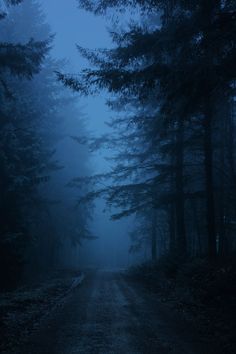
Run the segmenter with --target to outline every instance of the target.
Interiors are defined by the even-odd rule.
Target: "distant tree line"
[[[111,34],[113,45],[112,49],[90,50],[79,48],[80,52],[90,62],[90,68],[83,71],[77,77],[59,73],[59,78],[67,85],[84,95],[99,93],[104,90],[111,94],[108,104],[116,113],[110,124],[114,134],[89,142],[92,149],[97,148],[102,144],[116,151],[112,164],[113,170],[109,173],[82,180],[94,184],[94,189],[82,198],[81,203],[105,194],[108,205],[116,206],[119,211],[113,218],[119,218],[135,214],[138,221],[136,230],[132,233],[133,249],[141,247],[148,242],[152,259],[156,260],[159,255],[170,253],[183,258],[190,256],[206,256],[211,260],[227,256],[235,251],[236,214],[235,135],[236,124],[235,103],[236,57],[236,2],[231,0],[199,0],[195,1],[175,0],[99,0],[79,0],[80,6],[97,15],[116,15],[121,25],[114,25]],[[126,11],[131,12],[133,18],[127,26],[122,25],[123,17]]]

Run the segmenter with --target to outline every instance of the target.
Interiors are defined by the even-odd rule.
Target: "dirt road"
[[[151,353],[162,354],[173,353],[178,354],[207,353],[207,349],[203,348],[199,342],[198,337],[180,317],[180,315],[173,313],[153,295],[147,293],[143,290],[132,286],[121,274],[113,272],[98,271],[87,276],[83,283],[69,295],[65,303],[55,310],[40,326],[31,337],[31,341],[22,347],[17,349],[16,353],[23,354],[72,354],[76,353],[85,354],[120,354]]]

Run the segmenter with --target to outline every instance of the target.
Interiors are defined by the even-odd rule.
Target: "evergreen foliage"
[[[111,124],[116,134],[106,140],[118,152],[114,158],[115,166],[112,172],[107,175],[108,186],[90,193],[88,199],[104,194],[109,205],[115,205],[122,210],[114,218],[125,216],[142,211],[152,216],[155,209],[157,218],[152,225],[170,224],[166,236],[169,251],[182,256],[205,254],[212,260],[235,249],[232,226],[235,219],[235,209],[231,201],[236,195],[233,181],[235,165],[235,142],[231,133],[235,128],[235,95],[236,23],[235,19],[236,9],[235,2],[215,0],[199,1],[142,1],[137,0],[131,1],[79,1],[83,8],[96,14],[105,15],[111,10],[117,11],[117,16],[128,8],[143,16],[144,21],[132,21],[126,30],[121,29],[111,33],[114,49],[90,50],[78,47],[81,54],[89,61],[92,68],[84,70],[76,76],[58,73],[58,77],[64,84],[85,95],[99,93],[104,89],[117,98],[108,104],[115,110],[123,110],[124,114],[122,118],[118,115]],[[97,181],[104,180],[105,176],[97,176]],[[152,242],[152,247],[156,248],[156,242]],[[97,146],[92,141],[91,146]],[[157,252],[152,249],[152,255]]]
[[[9,9],[8,16],[2,19],[0,25],[0,98],[1,102],[0,149],[0,214],[1,218],[0,233],[0,272],[1,286],[10,285],[14,286],[28,269],[32,271],[39,266],[43,268],[54,265],[57,260],[56,253],[67,242],[80,244],[82,237],[89,237],[88,224],[88,210],[84,208],[83,213],[79,211],[65,214],[64,209],[64,223],[71,223],[69,232],[65,235],[63,229],[52,230],[54,215],[63,211],[51,200],[56,197],[45,191],[55,183],[55,176],[62,168],[56,158],[56,147],[63,131],[62,124],[68,114],[74,116],[78,114],[75,110],[75,99],[56,79],[55,71],[65,64],[50,58],[50,47],[53,39],[49,27],[46,23],[40,7],[35,0],[26,0],[20,5]],[[81,169],[85,169],[84,163],[80,161]],[[81,130],[83,125],[78,120]],[[59,200],[62,195],[58,194]]]

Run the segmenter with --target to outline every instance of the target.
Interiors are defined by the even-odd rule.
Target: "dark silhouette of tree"
[[[221,171],[225,166],[224,152],[227,146],[230,162],[227,169],[233,177],[235,163],[234,158],[232,133],[225,133],[230,144],[223,144],[218,138],[226,122],[231,122],[231,130],[236,125],[231,112],[233,106],[235,71],[235,4],[231,1],[161,1],[87,1],[79,1],[82,7],[97,14],[106,15],[107,10],[112,9],[119,12],[136,6],[146,18],[150,15],[151,20],[141,23],[139,19],[131,24],[128,29],[111,33],[114,45],[114,49],[93,51],[79,48],[81,54],[89,61],[93,68],[84,70],[77,76],[58,74],[59,78],[67,85],[83,94],[97,93],[104,89],[116,96],[119,108],[123,105],[126,134],[118,127],[120,120],[115,121],[118,137],[111,138],[113,146],[118,145],[121,151],[114,160],[117,164],[112,174],[105,177],[114,179],[109,187],[90,194],[90,198],[105,193],[109,204],[113,204],[123,209],[118,217],[126,216],[139,210],[143,207],[153,209],[164,208],[169,216],[169,239],[170,249],[180,255],[203,253],[207,251],[209,259],[214,260],[219,252],[219,245],[225,240],[226,214],[224,205],[231,202],[229,195],[225,201],[216,205],[216,196],[218,192],[218,179],[223,196],[226,186],[222,171],[218,178],[216,157],[220,155]],[[130,183],[114,185],[123,172],[122,178],[137,174]],[[129,103],[133,101],[136,107],[142,107],[141,114],[131,115]],[[137,173],[137,169],[133,162],[135,157],[142,163],[142,172]],[[219,114],[219,99],[225,109],[223,114]],[[129,151],[136,148],[136,155]],[[232,215],[233,207],[226,215]],[[227,182],[229,190],[234,187]],[[225,135],[220,137],[225,141]],[[207,239],[201,237],[205,234]]]

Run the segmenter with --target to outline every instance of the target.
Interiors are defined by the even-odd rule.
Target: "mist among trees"
[[[158,353],[233,353],[235,349],[236,201],[236,2],[232,0],[129,0],[74,0],[74,11],[104,22],[111,41],[107,47],[85,47],[73,42],[77,50],[78,69],[70,65],[70,56],[66,49],[62,60],[53,54],[57,36],[46,16],[47,6],[38,0],[2,1],[0,5],[0,97],[1,101],[0,152],[0,286],[3,296],[0,302],[4,337],[11,333],[11,340],[3,344],[3,352],[73,353]],[[54,311],[51,334],[40,332],[21,347],[14,341],[19,329],[9,319],[21,290],[30,287],[28,298],[16,311],[26,314],[36,288],[45,301],[35,301],[35,312]],[[77,328],[81,336],[77,344],[61,337],[65,329],[59,326],[60,320],[71,334]],[[77,317],[70,317],[68,309],[55,310],[53,305],[62,299]],[[103,118],[99,113],[96,100],[99,96],[106,102]],[[176,328],[190,328],[195,320],[196,328],[178,335]],[[172,310],[181,313],[178,320],[167,315]],[[116,341],[119,322],[124,341]],[[22,325],[27,332],[32,320],[30,316]],[[86,332],[83,326],[99,323],[97,327]],[[127,312],[122,301],[134,308],[136,312]],[[106,123],[106,128],[97,129],[99,122]],[[102,333],[99,344],[95,339],[97,332]],[[143,312],[150,321],[150,329],[144,319]],[[69,25],[68,18],[64,24],[62,17],[61,27]],[[89,104],[95,110],[89,115]],[[73,290],[72,299],[65,297]],[[102,224],[102,236],[97,232]],[[114,271],[114,265],[123,269]],[[163,326],[156,323],[158,317]]]
[[[58,61],[50,56],[50,49],[53,44],[53,36],[40,7],[35,1],[24,1],[20,7],[9,8],[10,14],[1,20],[1,114],[2,118],[1,131],[1,241],[1,273],[4,282],[11,283],[19,280],[20,276],[29,269],[37,271],[41,268],[55,265],[55,262],[66,262],[64,253],[60,249],[70,247],[70,242],[75,248],[79,245],[82,238],[92,237],[89,232],[87,223],[90,212],[86,208],[76,209],[76,198],[70,190],[64,186],[70,182],[72,172],[66,168],[58,158],[62,144],[66,151],[76,150],[67,160],[74,163],[73,169],[78,173],[88,172],[89,167],[86,161],[87,155],[86,149],[80,148],[75,144],[65,141],[74,132],[73,122],[76,122],[76,130],[77,134],[85,133],[85,127],[84,118],[74,95],[56,80],[55,71],[64,67],[65,63]]]

